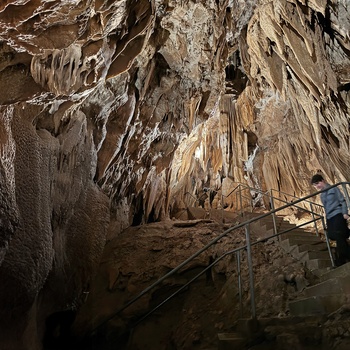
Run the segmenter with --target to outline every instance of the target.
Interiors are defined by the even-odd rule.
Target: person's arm
[[[339,189],[338,188],[334,188],[336,196],[337,196],[339,202],[342,207],[342,211],[344,219],[349,219],[348,210],[347,204],[345,199],[343,195]]]

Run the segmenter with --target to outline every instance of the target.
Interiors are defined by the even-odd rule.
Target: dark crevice
[[[322,137],[325,141],[327,143],[338,148],[340,148],[340,143],[337,137],[334,135],[330,129],[322,125],[321,126],[321,131]]]
[[[143,206],[143,196],[141,195],[139,195],[135,200],[133,204],[133,206],[135,209],[134,215],[133,217],[132,226],[136,226],[141,225],[144,213]]]
[[[243,70],[240,57],[238,50],[230,57],[229,62],[225,69],[226,77],[225,79],[226,83],[226,93],[236,95],[240,95],[247,85],[248,79]]]

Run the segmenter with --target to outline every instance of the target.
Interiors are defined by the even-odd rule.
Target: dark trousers
[[[327,220],[327,232],[329,238],[336,241],[337,265],[341,265],[349,261],[350,261],[350,247],[348,244],[347,239],[349,236],[349,231],[347,226],[347,222],[344,218],[342,214],[338,214],[333,217]]]

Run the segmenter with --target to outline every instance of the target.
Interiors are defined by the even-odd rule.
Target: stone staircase
[[[289,302],[290,317],[252,320],[246,319],[238,320],[234,332],[218,334],[219,342],[218,350],[247,349],[311,349],[324,350],[334,348],[341,349],[350,348],[350,331],[348,331],[346,340],[334,347],[329,337],[322,328],[330,315],[349,303],[349,318],[344,322],[350,326],[350,263],[334,269],[332,265],[326,243],[316,235],[309,231],[298,228],[283,235],[276,240],[285,251],[304,264],[316,277],[317,283],[303,290],[298,299]],[[251,224],[252,230],[259,231],[262,239],[273,235],[273,223],[270,216]],[[284,218],[276,215],[276,224],[278,232],[296,227],[283,219]],[[339,326],[337,322],[330,333],[339,333]],[[245,215],[242,219],[246,220],[261,214],[250,214]]]
[[[304,290],[299,299],[289,303],[290,313],[293,315],[303,316],[316,315],[322,315],[331,313],[337,310],[346,304],[350,303],[350,262],[333,270],[330,270],[319,277],[321,281],[317,284],[309,287]]]
[[[332,266],[330,257],[326,242],[314,233],[308,229],[298,228],[284,219],[283,216],[275,216],[276,220],[276,226],[279,233],[286,230],[292,230],[284,234],[279,237],[279,244],[285,251],[296,259],[304,263],[305,266],[312,272],[318,275],[325,272]],[[273,234],[273,223],[271,217],[265,217],[263,220],[264,223],[265,235],[269,236]],[[261,223],[258,227],[262,227]]]

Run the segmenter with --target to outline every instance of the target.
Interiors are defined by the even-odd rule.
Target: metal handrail
[[[248,199],[252,198],[247,196],[242,195],[242,190],[246,190],[253,191],[264,196],[267,196],[271,198],[269,199],[274,199],[281,202],[288,203],[288,201],[284,200],[279,197],[273,196],[274,191],[281,194],[297,199],[300,198],[296,196],[280,190],[272,189],[268,191],[263,191],[259,189],[255,188],[239,182],[234,182],[239,184],[225,196],[222,192],[222,195],[221,193],[222,201],[222,211],[224,212],[223,198],[226,197],[226,198],[233,194],[235,191],[239,190],[240,200],[240,205],[241,215],[242,213],[242,198]],[[311,213],[315,213],[315,212],[312,208],[313,205],[323,208],[324,207],[320,204],[313,201],[306,200],[304,200],[310,204]],[[350,206],[350,200],[349,196],[346,198],[349,202],[349,208]],[[302,207],[298,207],[299,209],[306,210],[306,209]],[[252,204],[252,210],[254,209]]]
[[[222,195],[226,197],[227,197],[231,195],[232,193],[236,191],[236,189],[243,185],[245,185],[246,187],[246,185],[242,183],[238,183],[238,184],[229,194],[225,195]]]
[[[276,234],[271,235],[258,240],[250,244],[245,245],[226,252],[219,257],[190,280],[169,296],[159,304],[146,314],[144,315],[138,320],[133,324],[132,329],[136,326],[149,316],[159,309],[163,305],[171,299],[177,295],[186,288],[192,283],[222,260],[224,258],[235,253],[243,251],[247,249],[260,243],[263,243],[268,240],[277,237],[281,235],[292,231],[296,229],[304,226],[312,222],[314,220],[308,221],[310,222],[303,223],[295,227],[287,229]],[[321,220],[319,218],[315,220]]]
[[[246,196],[242,195],[242,190],[246,190],[253,191],[257,192],[261,194],[265,194],[264,192],[258,189],[254,188],[242,183],[238,182],[235,182],[239,184],[229,193],[230,194],[224,195],[222,192],[222,211],[224,211],[223,202],[223,197],[228,197],[238,189],[239,189],[240,202],[239,200],[240,206],[239,206],[241,214],[242,215],[243,213],[242,198],[249,199],[251,200],[251,197]]]
[[[244,184],[239,183],[239,185],[235,187],[233,191],[231,191],[229,195],[231,194],[238,189],[239,189],[240,201],[240,207],[241,215],[243,214],[242,209],[243,211],[242,204],[242,197],[248,199],[248,197],[242,196],[242,190],[247,190],[256,192],[262,195],[263,196],[268,196],[270,204],[271,204],[271,209],[274,210],[275,208],[274,204],[274,200],[281,201],[279,202],[285,203],[289,203],[289,202],[279,197],[277,197],[273,196],[273,191],[274,191],[278,192],[279,191],[273,189],[269,191],[265,191],[265,192],[259,189],[253,188]],[[321,208],[322,206],[316,203],[306,200],[310,205],[310,211],[303,207],[295,206],[297,208],[307,212],[313,216],[313,217],[316,215],[320,216],[320,214],[316,213],[313,209],[312,205],[319,205]],[[276,219],[274,214],[271,216],[273,217],[273,221],[274,229],[276,229]],[[314,222],[315,228],[317,235],[319,235],[316,220]],[[286,194],[284,195],[289,195],[289,194],[286,193],[281,191],[278,193]],[[299,198],[295,196],[290,194],[291,197],[297,198]],[[252,212],[254,209],[252,205],[252,207]],[[222,214],[223,219],[224,218],[224,214]]]
[[[298,199],[296,196],[289,194],[285,192],[272,189],[269,191],[263,191],[259,189],[253,188],[245,184],[240,183],[232,190],[229,195],[238,189],[239,189],[240,201],[240,207],[241,215],[243,215],[242,201],[242,197],[247,199],[249,198],[242,195],[242,190],[246,190],[253,191],[263,196],[268,196],[271,207],[270,209],[275,210],[275,204],[274,206],[275,201],[279,201],[283,203],[290,203],[282,198],[273,196],[273,191]],[[295,206],[297,208],[307,212],[308,212],[314,219],[315,215],[321,216],[313,210],[313,205],[319,206],[319,207],[323,208],[323,206],[317,203],[308,200],[304,200],[310,204],[310,211],[303,207]],[[313,221],[315,228],[316,233],[319,237],[319,235],[317,224],[317,220]],[[275,214],[272,214],[274,229],[276,229],[276,221]],[[224,213],[222,213],[222,218],[224,218]],[[252,212],[254,209],[253,204],[252,206]],[[346,194],[347,192],[343,189]],[[350,202],[349,195],[348,197]],[[223,211],[223,206],[222,209]]]
[[[283,203],[291,203],[286,200],[282,199],[283,198],[273,196],[273,191],[278,191],[276,190],[270,190],[271,195],[269,192],[270,191],[264,192],[258,189],[254,190],[264,196],[268,196],[272,207],[271,208],[273,211],[275,208],[275,201],[279,201]],[[292,206],[304,211],[311,215],[314,218],[315,215],[322,217],[322,215],[314,211],[312,205],[319,205],[320,207],[324,207],[323,206],[316,203],[310,202],[312,201],[304,200],[309,203],[310,203],[310,210],[307,209],[303,207],[296,205]],[[319,235],[317,224],[317,220],[313,221],[315,228],[316,234]],[[276,221],[275,214],[272,214],[273,219],[274,229],[276,229]],[[299,198],[293,195],[290,195],[292,197],[297,198]],[[285,193],[281,191],[280,193]]]
[[[264,191],[259,192],[259,190],[256,191],[266,196],[267,196],[272,199],[280,201],[286,204],[290,203],[290,204],[298,209],[304,210],[306,212],[310,214],[314,213],[312,211],[300,206],[298,206],[294,204],[296,202],[288,202],[288,201],[272,195],[267,194],[269,193],[262,192]],[[322,216],[321,214],[315,213],[316,214],[320,216]],[[298,197],[293,196],[293,197],[298,198]],[[319,206],[323,207],[322,205]],[[313,203],[316,204],[318,203]]]
[[[285,203],[291,203],[287,201],[273,195],[273,191],[274,191],[278,193],[292,197],[296,199],[299,199],[300,197],[278,190],[274,189],[272,189],[269,191],[263,191],[259,189],[243,184],[239,184],[239,185],[235,187],[233,191],[229,192],[231,193],[223,196],[227,197],[230,195],[240,187],[244,187],[242,188],[245,189],[256,192],[262,195],[267,196],[269,197]],[[322,208],[324,207],[320,204],[312,201],[306,200],[305,201],[307,202],[320,207]],[[306,209],[302,207],[297,207],[300,209],[306,210]],[[268,193],[271,192],[271,194]]]
[[[283,191],[274,189],[270,189],[271,193],[273,193],[273,191],[274,191],[281,194],[291,197],[296,198],[301,198],[296,196]],[[320,204],[313,201],[305,200],[307,202],[320,207],[322,208],[324,207]]]
[[[273,215],[277,212],[285,209],[308,199],[335,187],[342,185],[344,189],[346,185],[350,185],[350,182],[342,182],[330,186],[326,189],[316,192],[282,206],[276,209],[271,210],[267,213],[262,214],[255,218],[250,219],[244,222],[234,226],[226,230],[220,235],[210,242],[205,246],[180,264],[141,292],[122,307],[101,323],[90,332],[90,334],[94,333],[108,322],[143,296],[166,279],[174,274],[202,253],[215,244],[229,233],[240,228],[245,227],[247,228],[252,223],[260,220],[270,215]],[[263,242],[273,237],[280,236],[285,233],[293,230],[299,226],[278,233],[275,226],[274,228],[274,234],[271,236],[248,245],[251,246]],[[326,240],[328,249],[333,267],[334,267],[334,261],[331,253],[329,241],[326,230]],[[226,253],[221,256],[219,260],[228,254],[248,248],[246,245]],[[322,220],[324,228],[325,226],[323,217],[316,213],[321,217],[314,219],[314,218],[309,222],[301,224],[300,227],[308,224],[316,220]],[[213,263],[208,266],[196,279],[211,267],[217,263],[219,259],[216,259]],[[346,198],[349,198],[348,193]],[[193,279],[189,282],[192,283]]]

